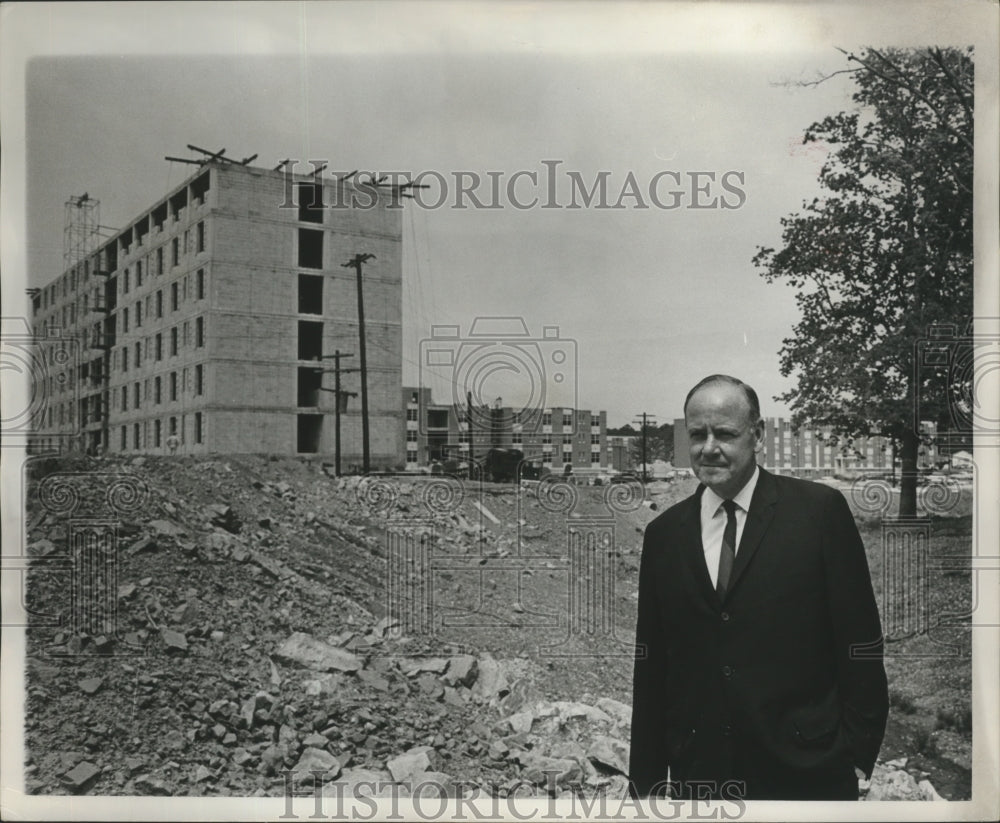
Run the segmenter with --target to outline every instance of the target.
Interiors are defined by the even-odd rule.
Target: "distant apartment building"
[[[638,439],[638,435],[608,435],[606,439],[607,443],[607,467],[620,472],[630,471],[636,468],[637,463],[634,457],[635,444]]]
[[[852,474],[861,471],[892,471],[893,455],[890,440],[878,435],[850,438],[834,438],[829,429],[794,429],[786,418],[765,418],[764,447],[758,458],[758,463],[769,470],[777,472],[800,472],[806,475]],[[674,420],[674,465],[678,468],[690,468],[690,444],[683,418]],[[928,444],[921,447],[918,464],[921,468],[932,466],[937,455],[932,444],[934,432],[933,424],[923,424],[923,431]]]
[[[469,410],[463,407],[433,402],[429,388],[403,388],[405,419],[403,437],[406,445],[405,466],[410,470],[448,459],[482,459],[491,447],[514,448],[524,452],[525,459],[536,461],[556,472],[564,472],[566,466],[585,470],[606,468],[608,464],[606,425],[606,412],[556,407],[536,410],[529,413],[499,404]]]
[[[371,462],[375,468],[396,465],[401,448],[401,208],[388,208],[388,197],[366,189],[367,208],[347,204],[342,182],[212,160],[71,266],[32,297],[34,335],[76,341],[77,353],[47,389],[47,404],[34,442],[45,450],[81,449],[119,453],[332,453],[334,448],[334,353],[338,350],[355,355],[341,365],[358,369],[359,333],[356,269],[343,265],[358,253],[375,255],[363,267]],[[361,463],[360,375],[354,371],[342,375],[342,454],[346,465]]]

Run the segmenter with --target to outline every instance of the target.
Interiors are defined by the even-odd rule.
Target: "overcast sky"
[[[568,357],[567,379],[556,385],[549,340],[536,349],[547,362],[545,402],[608,410],[608,425],[621,425],[646,410],[663,422],[678,416],[686,389],[706,373],[728,371],[756,385],[766,415],[787,413],[773,398],[792,385],[778,374],[778,350],[798,317],[791,288],[765,282],[750,262],[757,247],[779,242],[780,221],[818,193],[816,179],[825,149],[800,145],[804,129],[823,116],[852,107],[850,77],[839,76],[815,87],[796,84],[847,67],[838,49],[885,42],[886,6],[851,16],[820,6],[645,5],[632,7],[511,4],[499,7],[252,3],[224,5],[77,4],[34,22],[34,57],[24,68],[28,283],[42,286],[62,271],[63,202],[85,191],[101,201],[101,223],[121,228],[193,171],[194,167],[165,161],[164,155],[189,157],[188,142],[240,157],[258,153],[257,165],[272,167],[285,157],[328,160],[331,169],[440,173],[448,182],[448,205],[432,209],[408,200],[404,216],[404,382],[431,384],[437,399],[448,401],[450,375],[421,368],[421,344],[435,324],[457,324],[466,336],[475,317],[521,316],[533,338],[555,325]],[[604,171],[611,204],[633,176],[644,204],[625,196],[622,209],[515,208],[506,185],[519,170],[539,175],[537,187],[523,174],[513,192],[523,202],[547,197],[545,161],[558,161],[556,202],[568,204],[570,171],[590,186]],[[498,178],[501,209],[454,209],[456,171]],[[480,376],[483,399],[523,403],[526,375],[485,370]],[[894,42],[949,42],[940,20],[897,24]],[[682,185],[662,174],[657,192],[664,205],[679,197],[677,209],[659,208],[648,196],[649,185],[661,171],[678,173]],[[697,178],[706,193],[692,192],[692,172],[714,172]],[[477,191],[481,200],[490,200],[488,181]],[[690,208],[716,199],[720,208]]]

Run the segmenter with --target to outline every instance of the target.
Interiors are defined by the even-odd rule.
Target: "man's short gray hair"
[[[698,390],[707,385],[719,382],[728,384],[737,387],[743,392],[750,409],[750,421],[753,426],[761,419],[758,395],[753,388],[741,380],[732,376],[723,374],[713,374],[702,379],[689,391],[685,399],[683,410],[686,418],[686,411],[691,398]]]

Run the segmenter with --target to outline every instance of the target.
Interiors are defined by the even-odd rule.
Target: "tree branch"
[[[971,152],[974,148],[972,142],[963,134],[950,125],[943,116],[927,97],[907,80],[889,76],[879,71],[867,62],[851,53],[838,48],[848,59],[857,62],[874,75],[898,87],[905,89],[923,102],[935,116],[941,126],[967,147]],[[869,51],[895,70],[899,74],[898,68],[889,58],[883,55],[876,49],[869,47]]]
[[[942,53],[940,48],[931,48],[928,52],[942,70],[956,94],[970,124],[975,120],[972,108],[967,102],[968,96],[964,92],[957,79],[948,67]]]

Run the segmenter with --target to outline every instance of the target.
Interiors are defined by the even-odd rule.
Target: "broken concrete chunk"
[[[488,509],[483,505],[477,501],[473,501],[473,505],[486,517],[493,523],[496,525],[500,524],[499,519]]]
[[[246,749],[238,748],[234,750],[232,759],[235,764],[239,766],[245,765],[255,759],[253,755],[249,753]]]
[[[510,691],[506,678],[500,665],[495,659],[485,654],[478,662],[478,668],[479,674],[473,688],[473,693],[477,696],[486,700],[505,697]]]
[[[301,666],[318,671],[356,672],[362,668],[362,662],[359,657],[343,649],[329,645],[305,633],[297,632],[291,635],[274,654],[275,659],[288,664]]]
[[[242,527],[242,522],[229,505],[223,504],[211,504],[204,509],[211,524],[232,533],[239,533]]]
[[[89,678],[79,682],[79,688],[87,694],[94,694],[100,689],[103,684],[103,680],[100,678]]]
[[[147,775],[143,775],[135,779],[134,786],[138,793],[148,795],[168,795],[172,793],[163,780]]]
[[[41,539],[32,543],[29,547],[29,553],[44,556],[54,553],[56,551],[56,547],[54,543],[47,539]]]
[[[376,689],[384,692],[388,692],[390,688],[390,683],[386,678],[374,672],[364,671],[359,671],[358,676],[360,681]]]
[[[102,770],[95,764],[88,761],[82,761],[71,770],[64,775],[62,779],[71,790],[78,793],[87,790],[100,774]]]
[[[878,764],[873,774],[865,801],[900,800],[923,800],[923,795],[914,777],[903,769],[890,770]]]
[[[187,639],[183,633],[171,629],[165,628],[161,630],[161,637],[168,649],[187,650],[188,646]]]
[[[602,697],[596,701],[596,707],[604,712],[620,725],[630,725],[632,710],[631,706],[609,697]]]
[[[340,771],[340,764],[337,758],[322,748],[306,747],[293,769],[301,778],[315,771],[323,772],[325,778],[336,777]]]
[[[134,555],[145,552],[150,553],[157,551],[159,547],[153,538],[148,536],[140,539],[131,545],[128,551],[130,555]]]
[[[526,780],[537,785],[547,785],[553,780],[556,786],[564,786],[569,783],[580,779],[582,775],[581,766],[574,760],[570,759],[549,757],[529,752],[518,754],[522,767],[521,777]]]
[[[423,750],[412,750],[389,760],[386,765],[393,778],[396,782],[403,782],[431,769],[431,763],[427,752]]]
[[[508,717],[507,721],[514,733],[525,732],[530,732],[533,724],[533,717],[531,712],[519,712]]]
[[[628,766],[629,748],[624,742],[607,736],[597,736],[587,751],[587,758],[596,765],[624,775],[628,775]]]
[[[473,655],[458,655],[449,659],[447,670],[443,676],[444,681],[450,685],[461,685],[469,688],[474,684],[479,673],[478,663]]]
[[[600,709],[583,703],[570,701],[555,701],[552,705],[563,719],[570,719],[578,717],[582,717],[592,722],[611,723],[612,719],[609,715]]]
[[[185,529],[169,520],[161,519],[151,521],[148,525],[154,532],[161,535],[174,536],[185,534]]]

